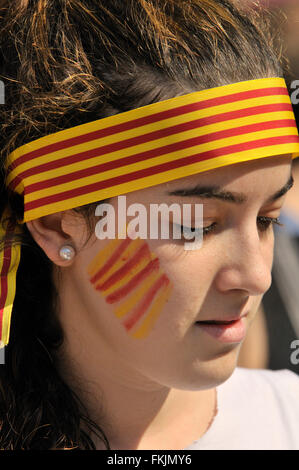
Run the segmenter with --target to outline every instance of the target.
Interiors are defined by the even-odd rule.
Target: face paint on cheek
[[[126,239],[120,239],[112,240],[104,249],[100,251],[88,267],[88,273],[93,287],[102,294],[107,304],[111,305],[116,316],[130,335],[135,338],[144,338],[149,334],[160,315],[172,291],[172,284],[160,266],[159,259],[150,251],[146,241],[139,239],[133,240],[127,237]]]

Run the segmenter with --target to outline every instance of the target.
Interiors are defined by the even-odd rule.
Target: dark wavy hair
[[[12,222],[23,216],[23,198],[6,190],[4,165],[8,154],[20,145],[54,132],[193,91],[251,79],[282,75],[279,57],[274,50],[266,18],[257,11],[251,14],[239,11],[233,3],[222,0],[0,0],[0,77],[5,85],[5,105],[0,106],[1,120],[0,217],[8,204],[13,212]],[[0,449],[95,449],[95,436],[101,439],[106,449],[110,449],[108,440],[100,424],[92,421],[76,393],[68,386],[58,370],[59,351],[64,335],[57,318],[57,291],[52,278],[53,265],[31,236],[25,224],[23,234],[6,241],[22,244],[21,261],[17,276],[17,291],[12,317],[10,343],[5,349],[5,365],[0,366]],[[88,222],[92,234],[95,203],[74,209]]]

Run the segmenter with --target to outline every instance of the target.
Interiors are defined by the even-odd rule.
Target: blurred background
[[[241,347],[238,363],[240,367],[273,369],[290,369],[299,375],[299,158],[294,160],[293,167],[294,186],[288,194],[287,199],[280,218],[284,226],[275,228],[275,245],[273,271],[273,280],[271,288],[264,296],[261,306]],[[299,0],[260,0],[259,2],[250,0],[234,0],[243,8],[259,8],[260,6],[270,12],[271,20],[277,39],[282,39],[282,51],[286,60],[284,65],[285,77],[291,97],[298,127],[299,125]]]

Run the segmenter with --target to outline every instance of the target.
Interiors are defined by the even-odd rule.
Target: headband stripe
[[[4,272],[5,274],[9,269],[11,261],[11,246],[6,246],[3,252],[3,258],[1,264],[2,264],[1,269],[0,280],[1,278],[0,293],[0,305],[4,305],[4,300],[6,299],[8,291],[8,280],[6,276],[4,276]],[[4,320],[4,309],[3,307],[0,311],[0,338],[2,338],[2,332]]]
[[[14,168],[20,164],[55,151],[61,150],[93,140],[105,137],[126,131],[130,129],[134,129],[166,119],[195,111],[199,111],[208,108],[261,97],[282,95],[289,98],[287,90],[283,87],[272,87],[263,89],[247,91],[219,97],[197,102],[158,113],[155,113],[145,117],[131,120],[118,125],[112,126],[65,140],[49,145],[44,146],[34,151],[29,152],[14,159]],[[105,118],[101,120],[103,126],[106,120],[111,118]],[[27,144],[26,144],[18,149],[20,153]],[[45,136],[37,141],[45,142]],[[127,113],[123,113],[123,115],[133,112],[129,110]]]
[[[135,154],[131,156],[101,164],[88,168],[54,178],[39,182],[26,186],[26,195],[51,187],[81,179],[81,178],[102,173],[109,170],[119,168],[141,161],[145,161],[152,158],[191,147],[226,138],[239,136],[250,133],[262,131],[269,129],[273,129],[294,127],[296,130],[296,123],[292,120],[281,120],[277,121],[264,122],[259,124],[252,124],[233,129],[228,129],[223,131],[219,131],[183,141],[179,143],[174,143],[157,149]],[[104,153],[113,153],[114,144],[110,147],[106,148]]]
[[[10,323],[13,301],[15,296],[16,284],[16,273],[20,258],[20,246],[13,246],[9,243],[5,243],[4,249],[0,253],[0,348],[3,342],[4,345],[8,343],[10,327]],[[4,241],[4,233],[10,235],[13,231],[12,227],[5,227],[2,221],[2,226],[0,226],[0,232],[1,240]],[[7,272],[10,272],[12,279],[8,279]],[[5,209],[4,220],[8,214]]]
[[[190,93],[60,131],[40,138],[16,149],[8,157],[6,164],[6,186],[24,197],[24,219],[11,229],[16,233],[23,232],[22,224],[40,217],[92,203],[229,165],[274,156],[299,157],[299,138],[291,102],[284,79],[275,77],[246,81]],[[6,246],[0,253],[0,340],[5,346],[8,342],[11,316],[16,288],[16,274],[20,259],[20,245]],[[158,302],[164,302],[169,294],[163,278],[154,280],[149,298],[133,307],[129,318],[123,324],[130,330],[142,317],[147,308],[151,305],[150,315],[134,333],[134,337],[141,338],[156,314]],[[103,277],[98,284],[116,282],[107,291],[112,297],[121,284],[117,277],[122,272],[116,262],[107,278]],[[0,227],[0,238],[4,240],[9,230],[5,222],[6,216],[11,217],[11,210],[8,205],[3,212]],[[105,266],[111,257],[109,253],[103,259]],[[91,277],[98,277],[99,273],[96,268]],[[143,262],[137,268],[142,270]]]
[[[241,118],[255,115],[262,114],[286,111],[292,113],[292,106],[284,102],[283,104],[265,105],[252,108],[247,108],[204,118],[199,119],[162,129],[143,135],[93,149],[86,152],[77,153],[68,157],[60,158],[28,169],[18,173],[17,167],[13,174],[16,174],[15,178],[8,184],[13,191],[20,183],[20,181],[37,174],[59,168],[89,159],[102,156],[103,155],[128,148],[132,146],[149,142],[154,140],[197,128]],[[288,119],[290,128],[296,126],[293,119]],[[263,121],[260,125],[267,125]],[[281,121],[272,121],[274,126],[274,122],[283,122]],[[281,127],[288,127],[282,124]],[[104,168],[102,171],[106,171]]]
[[[268,138],[250,142],[243,143],[226,147],[216,150],[205,152],[155,166],[127,174],[123,174],[111,179],[81,187],[32,201],[25,204],[25,211],[27,212],[33,209],[40,208],[45,205],[48,205],[93,192],[102,190],[106,188],[156,174],[162,172],[188,165],[205,160],[234,153],[240,153],[246,150],[256,149],[273,145],[289,144],[293,143],[298,144],[298,136],[285,136]],[[99,193],[98,196],[99,200],[109,197]]]

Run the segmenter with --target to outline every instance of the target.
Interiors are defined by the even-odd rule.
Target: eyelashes
[[[257,217],[257,225],[260,232],[267,232],[274,225],[283,226],[285,225],[281,223],[279,218],[273,218],[264,216],[261,216]],[[212,224],[206,227],[203,227],[202,229],[194,227],[188,227],[181,225],[179,225],[181,232],[182,238],[184,238],[184,231],[193,232],[197,232],[201,229],[203,233],[203,237],[204,237],[210,234],[215,230],[217,226],[217,222],[213,222]],[[176,225],[178,224],[174,224],[172,225]]]
[[[281,223],[279,218],[274,218],[266,217],[262,216],[264,217],[258,217],[258,222],[261,228],[261,231],[266,231],[274,225],[283,226],[285,225]]]
[[[181,231],[181,235],[185,234],[184,233],[184,231],[190,232],[197,233],[201,230],[202,230],[204,236],[211,232],[216,225],[217,225],[215,221],[214,223],[209,226],[201,228],[192,227],[188,227],[181,225],[179,226]]]

